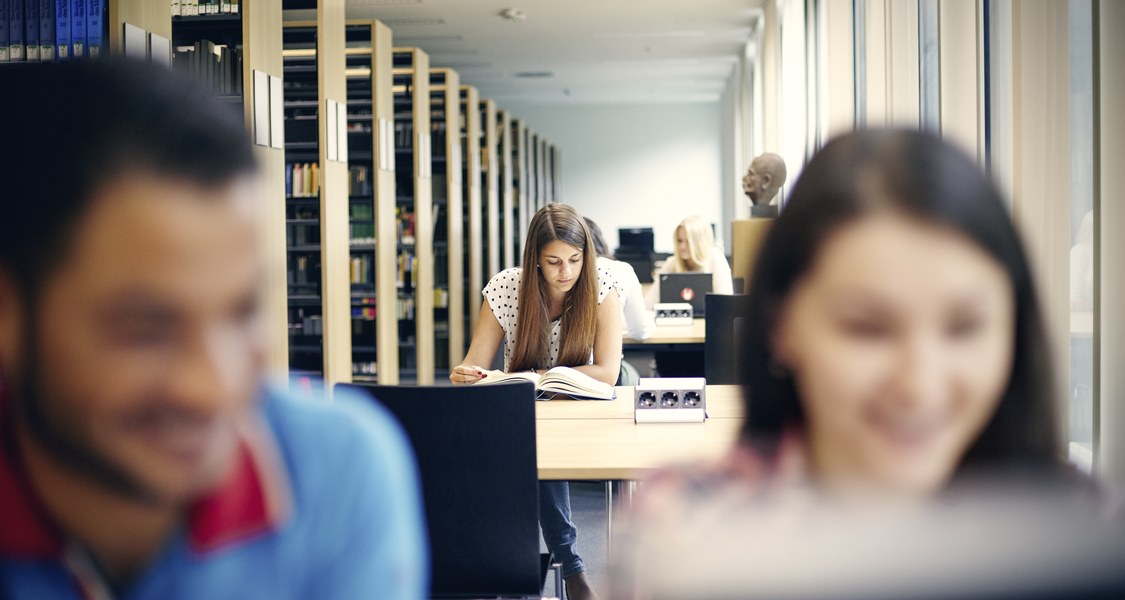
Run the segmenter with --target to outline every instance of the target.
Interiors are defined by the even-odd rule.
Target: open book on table
[[[611,400],[615,398],[614,387],[570,367],[560,366],[550,369],[541,375],[534,372],[505,373],[498,371],[489,371],[474,385],[481,385],[515,381],[529,381],[535,384],[538,400],[548,400],[556,397],[586,400]]]

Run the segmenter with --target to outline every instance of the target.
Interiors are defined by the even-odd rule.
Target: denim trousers
[[[567,577],[585,571],[584,564],[576,549],[577,531],[571,519],[571,510],[568,481],[539,481],[539,517],[542,534],[546,546],[557,562],[561,563],[562,577]]]

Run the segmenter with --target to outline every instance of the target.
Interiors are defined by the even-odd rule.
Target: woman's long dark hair
[[[771,339],[783,308],[796,283],[809,272],[824,243],[834,231],[865,216],[882,211],[894,211],[920,221],[951,228],[986,251],[1007,272],[1015,304],[1015,339],[1011,376],[995,414],[963,458],[961,468],[1003,464],[1051,464],[1061,457],[1055,415],[1054,381],[1045,332],[1029,266],[1016,231],[994,186],[970,157],[932,135],[916,131],[866,130],[853,132],[831,141],[811,160],[796,183],[789,200],[764,241],[753,273],[742,353],[745,365],[742,383],[747,416],[742,429],[742,440],[771,455],[785,427],[802,425],[805,419],[794,380],[779,369],[771,348]]]
[[[590,235],[581,216],[569,204],[553,203],[541,208],[533,217],[529,225],[523,257],[516,334],[510,367],[512,371],[549,368],[549,337],[550,325],[548,287],[538,267],[541,252],[552,241],[561,241],[581,251],[583,256],[582,269],[574,286],[564,299],[560,327],[560,343],[557,365],[576,366],[587,364],[595,342],[598,302],[598,286],[596,256]]]

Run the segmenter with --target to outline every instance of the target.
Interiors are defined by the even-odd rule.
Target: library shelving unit
[[[527,135],[528,131],[521,120],[512,118],[510,122],[511,156],[513,171],[512,182],[514,194],[513,201],[514,218],[511,222],[516,226],[509,233],[514,245],[515,260],[516,266],[521,264],[524,247],[524,237],[527,230],[530,218],[528,199],[530,184],[527,155]]]
[[[349,20],[346,27],[347,59],[349,174],[349,194],[351,265],[352,373],[354,381],[394,385],[399,382],[398,305],[398,253],[395,190],[395,158],[392,59],[392,31],[384,24],[375,20]]]
[[[478,89],[471,86],[459,86],[458,100],[463,118],[457,133],[463,160],[461,179],[464,183],[464,208],[459,217],[463,222],[464,234],[464,263],[463,274],[468,276],[464,281],[462,294],[463,300],[462,325],[465,331],[474,331],[482,302],[484,245],[488,242],[482,231],[483,213],[481,190],[480,106]],[[460,359],[467,350],[467,343],[463,339],[454,360]]]
[[[285,211],[278,208],[285,196],[284,126],[281,120],[282,94],[282,3],[269,0],[241,0],[237,13],[171,17],[171,46],[175,51],[174,68],[179,68],[175,62],[203,56],[187,54],[203,48],[214,51],[206,42],[226,48],[230,63],[222,66],[223,51],[219,49],[219,66],[229,68],[230,79],[226,94],[220,88],[216,93],[243,114],[254,144],[253,151],[260,171],[264,197],[277,199],[277,203],[265,202],[261,218],[266,266],[263,315],[268,337],[267,364],[273,374],[285,374],[288,368],[288,309]],[[137,5],[121,0],[110,5],[110,42],[112,48],[121,48],[124,24],[150,23],[152,34],[160,31],[148,18],[159,7],[164,19],[170,17],[170,4],[166,3],[161,7],[147,1]],[[278,118],[271,118],[275,108]]]
[[[434,383],[434,363],[433,314],[434,278],[431,162],[430,81],[429,56],[419,48],[395,48],[393,52],[395,168],[396,208],[400,233],[397,276],[398,296],[398,318],[400,380],[421,385]]]
[[[552,145],[550,149],[551,183],[551,196],[554,202],[564,202],[562,193],[561,176],[561,169],[562,161],[561,150],[556,146]]]
[[[448,373],[455,361],[461,361],[465,348],[464,307],[463,196],[463,185],[461,129],[462,115],[459,93],[460,81],[457,72],[444,67],[429,70],[430,86],[430,112],[433,226],[433,332],[434,363],[433,372],[436,379]],[[425,288],[419,288],[419,294],[424,293]]]
[[[531,155],[534,161],[533,169],[534,191],[534,200],[532,213],[546,205],[546,179],[544,153],[546,143],[542,136],[536,133],[532,137],[533,148]]]
[[[509,112],[501,110],[498,114],[499,138],[498,157],[500,165],[501,220],[500,231],[502,249],[501,266],[504,269],[519,265],[518,244],[515,231],[518,221],[516,205],[517,201],[514,178],[513,157],[514,153],[513,144],[514,139],[512,118]]]
[[[485,254],[482,258],[482,283],[500,271],[501,251],[499,227],[500,219],[500,166],[498,162],[499,141],[501,133],[498,129],[498,119],[496,103],[487,99],[480,102],[480,115],[481,133],[480,138],[480,184],[482,191],[483,213],[482,226],[484,230],[482,238],[486,240]],[[475,296],[480,296],[478,289]]]
[[[285,145],[289,347],[290,374],[321,376],[329,391],[334,383],[351,381],[350,293],[348,244],[347,161],[343,26],[343,0],[286,0],[284,7],[297,10],[315,8],[318,14],[315,21],[294,20],[283,23],[283,44]]]
[[[154,34],[166,42],[172,39],[173,34],[170,5],[168,0],[108,0],[106,4],[108,41],[110,51],[114,54],[122,54],[125,50],[125,25],[128,24],[141,29],[150,37]],[[150,39],[145,42],[151,44]]]

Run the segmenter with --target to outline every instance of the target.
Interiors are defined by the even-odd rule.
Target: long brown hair
[[[542,208],[534,215],[529,226],[523,257],[517,324],[510,369],[515,372],[549,367],[549,338],[550,324],[548,287],[538,267],[540,255],[544,247],[554,241],[561,241],[582,251],[583,258],[582,269],[573,288],[565,295],[561,320],[560,343],[557,365],[576,366],[587,364],[594,345],[596,328],[598,283],[594,245],[581,216],[568,204],[552,203]]]

